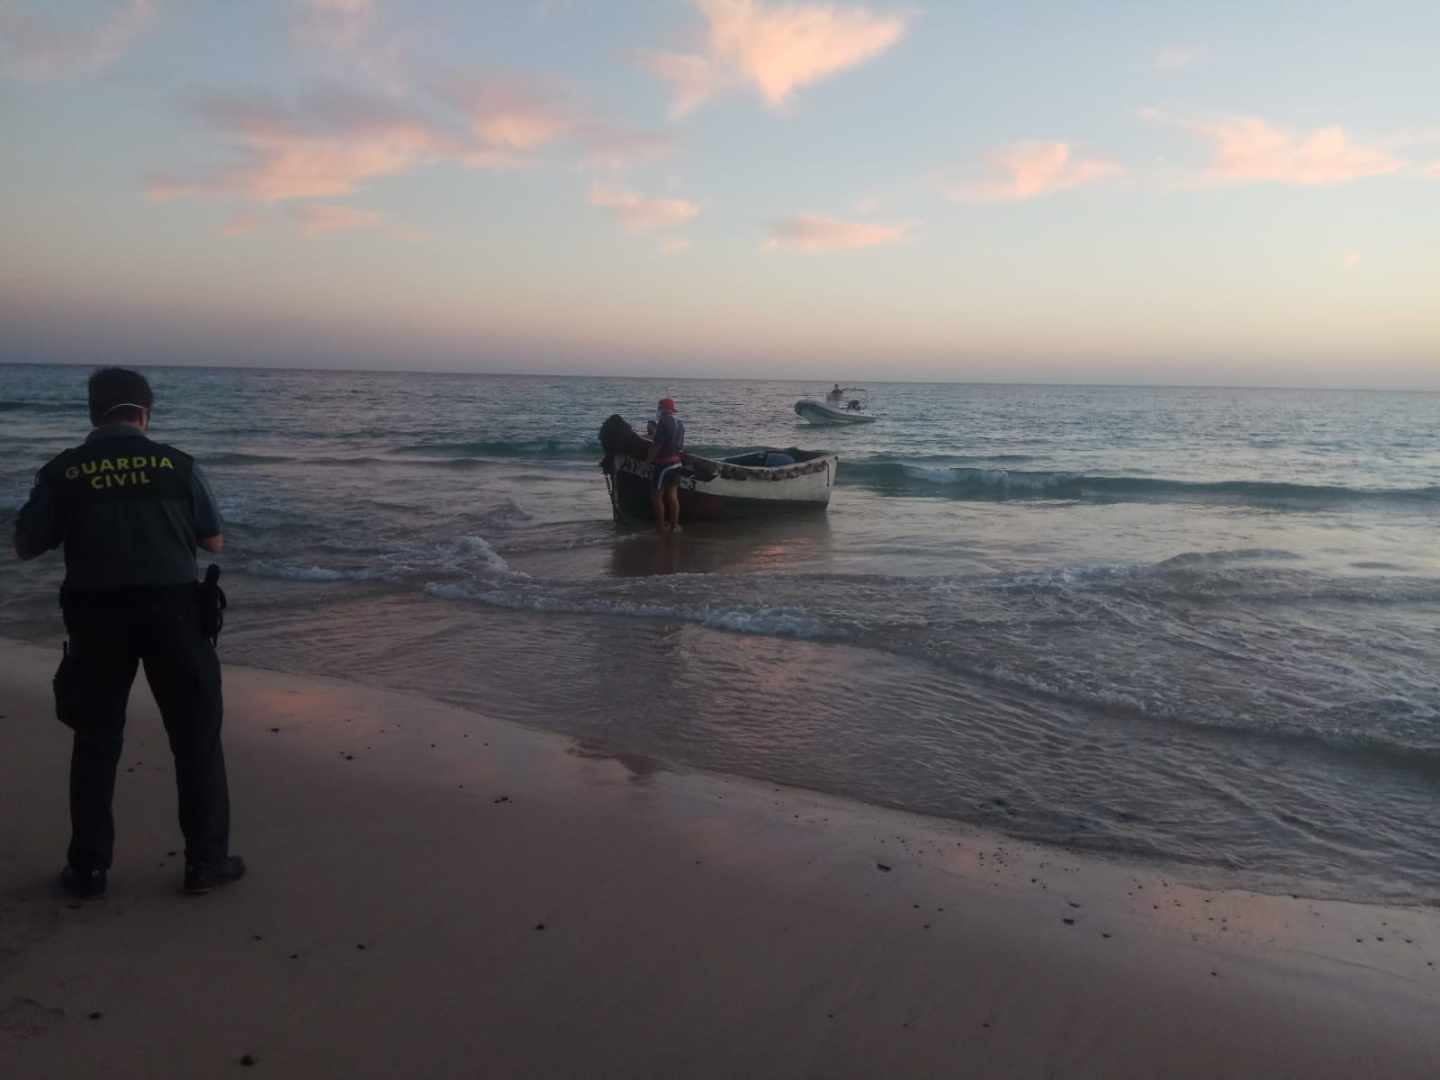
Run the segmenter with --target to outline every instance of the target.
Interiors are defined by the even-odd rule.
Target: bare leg
[[[665,522],[665,494],[658,491],[653,493],[651,499],[653,515],[657,532],[662,534],[666,531]]]
[[[664,494],[664,500],[669,512],[669,526],[672,531],[678,531],[680,524],[680,516],[678,496],[679,484],[668,486]]]

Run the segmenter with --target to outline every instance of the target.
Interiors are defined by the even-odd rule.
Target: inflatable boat
[[[806,398],[798,400],[794,406],[795,413],[810,423],[817,425],[836,425],[872,423],[876,418],[868,411],[868,391],[858,387],[847,387],[827,394],[825,400]]]

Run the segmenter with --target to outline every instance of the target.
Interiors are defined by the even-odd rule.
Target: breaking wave
[[[1402,504],[1421,508],[1440,507],[1440,487],[1370,488],[1247,480],[1191,481],[1135,476],[1106,476],[1069,472],[918,465],[902,462],[846,462],[842,460],[837,483],[867,487],[883,493],[977,500],[1051,500],[1109,502],[1202,502],[1318,509],[1359,504]]]
[[[1440,704],[1419,673],[1373,671],[1367,678],[1289,657],[1274,679],[1257,671],[1279,638],[1305,632],[1322,606],[1371,605],[1395,644],[1395,617],[1429,618],[1403,608],[1440,604],[1440,582],[1421,578],[1337,577],[1289,568],[1294,557],[1285,551],[1246,550],[1189,553],[1154,564],[1077,567],[1046,572],[937,578],[759,575],[741,582],[701,574],[639,579],[567,580],[519,577],[499,557],[481,559],[486,574],[424,583],[430,596],[512,610],[681,623],[736,633],[866,648],[916,660],[974,680],[1041,697],[1060,705],[1195,729],[1319,743],[1335,749],[1412,756],[1409,763],[1430,771],[1440,766]],[[1212,679],[1183,660],[1196,649],[1246,675],[1246,680]],[[1374,641],[1361,633],[1347,637],[1351,664],[1367,669],[1380,660]],[[1228,603],[1226,624],[1217,628],[1206,613],[1217,599]],[[1373,724],[1377,709],[1388,716],[1384,725]],[[1177,616],[1177,605],[1187,605],[1194,614]]]
[[[512,570],[506,560],[487,540],[477,535],[465,535],[454,543],[420,544],[365,557],[352,552],[338,557],[340,562],[353,565],[319,565],[308,561],[261,558],[252,560],[244,567],[248,573],[258,577],[306,583],[380,583],[397,585],[439,573],[460,575],[468,580],[485,580],[500,576],[526,581],[528,575]]]
[[[246,567],[248,572],[259,577],[310,583],[330,583],[373,581],[383,577],[383,571],[365,568],[345,569],[318,566],[309,564],[260,559],[251,561]]]

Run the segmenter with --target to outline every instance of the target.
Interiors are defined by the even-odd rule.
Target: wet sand
[[[137,684],[116,801],[119,840],[108,899],[75,905],[53,888],[67,836],[64,774],[69,740],[51,717],[48,682],[55,651],[0,642],[0,1075],[29,1077],[268,1076],[1161,1076],[1432,1077],[1440,1073],[1440,909],[1382,907],[1192,888],[1150,869],[1043,850],[949,823],[749,781],[672,772],[427,700],[328,680],[227,667],[227,733],[237,850],[252,866],[243,883],[203,898],[184,897],[168,748],[147,690]]]

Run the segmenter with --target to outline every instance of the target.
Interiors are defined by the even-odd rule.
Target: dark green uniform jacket
[[[195,582],[197,541],[220,534],[221,520],[207,485],[193,459],[176,448],[153,441],[130,425],[111,425],[95,429],[81,446],[64,451],[39,471],[29,499],[17,517],[15,543],[18,554],[28,560],[63,543],[67,590],[93,591],[191,583]]]

